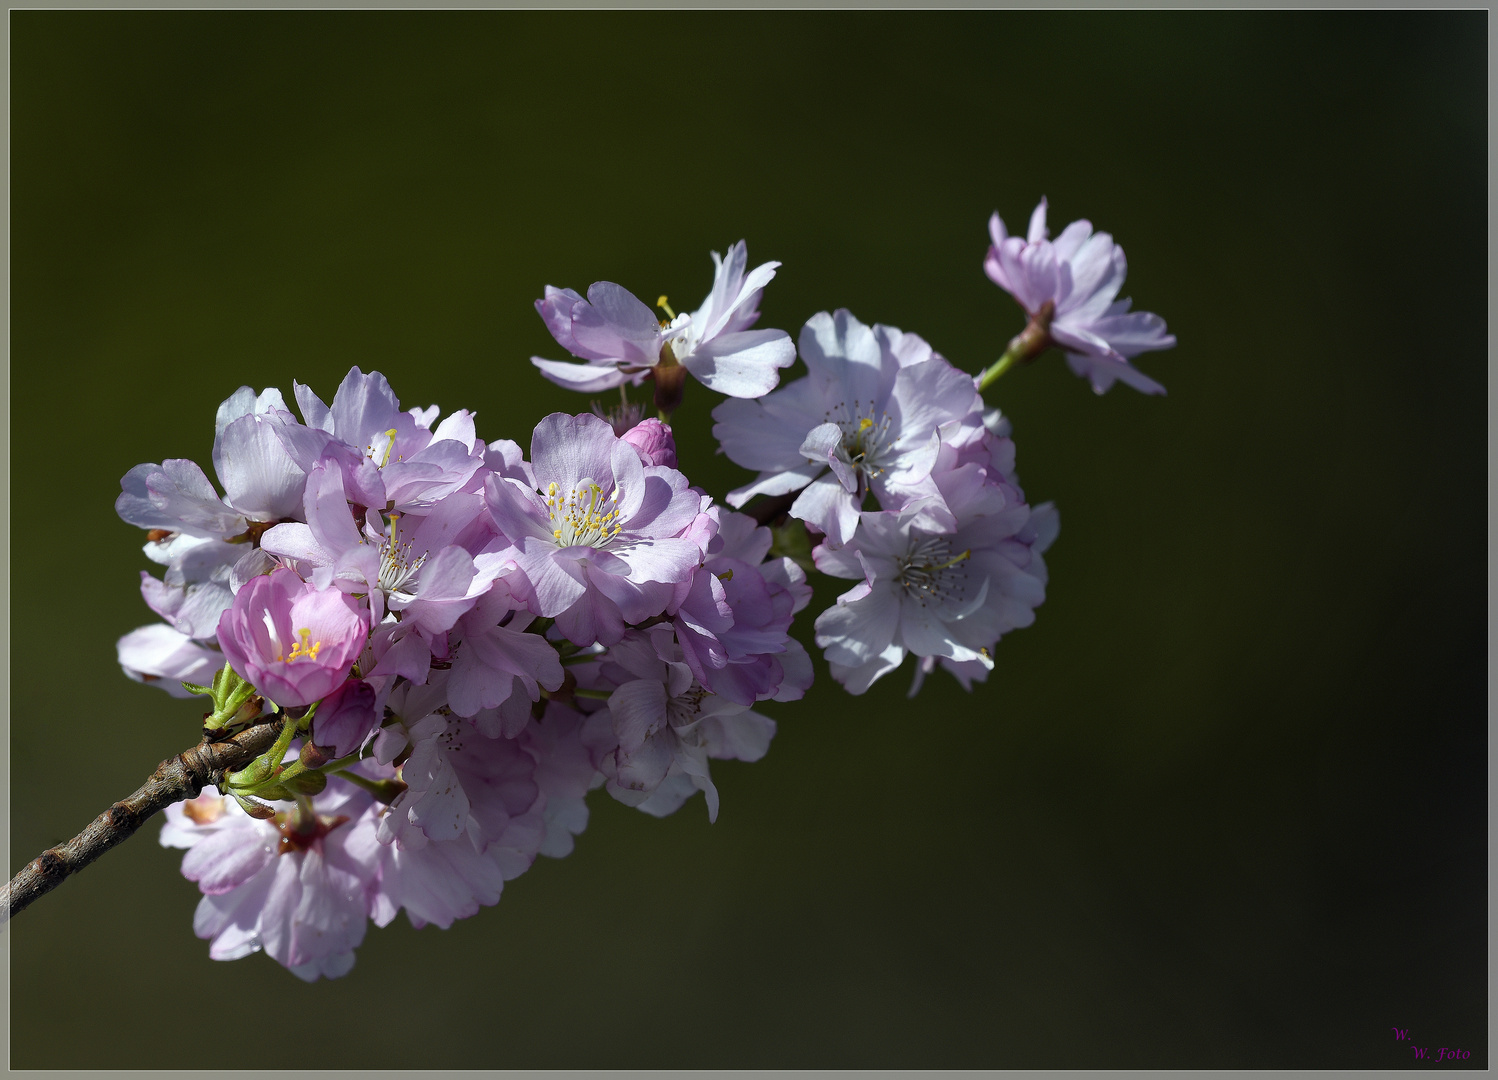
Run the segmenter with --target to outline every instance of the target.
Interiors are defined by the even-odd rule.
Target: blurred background
[[[1018,230],[1045,194],[1054,231],[1081,216],[1117,237],[1131,260],[1124,295],[1166,319],[1181,345],[1138,362],[1170,395],[1095,394],[1054,355],[1002,379],[987,396],[1012,416],[1026,493],[1061,506],[1048,598],[1035,625],[1002,641],[990,682],[969,696],[943,673],[907,702],[908,666],[852,699],[825,675],[804,703],[766,707],[781,729],[763,762],[714,764],[724,810],[710,827],[700,798],[661,822],[594,793],[592,822],[567,860],[541,860],[491,908],[448,929],[371,928],[350,976],[306,986],[263,956],[215,964],[190,929],[198,893],[150,826],[10,926],[13,1067],[1215,1067],[1411,1067],[1412,1045],[1470,1050],[1463,1066],[1486,1067],[1486,13],[385,13],[16,11],[11,14],[12,869],[72,834],[195,738],[201,707],[127,681],[114,663],[116,638],[154,619],[137,592],[143,535],[113,514],[120,476],[137,463],[189,456],[209,467],[214,407],[240,384],[333,391],[351,364],[386,373],[405,404],[476,409],[482,436],[522,442],[543,413],[588,405],[535,375],[529,356],[562,357],[531,306],[543,289],[608,279],[690,310],[711,284],[710,252],[746,237],[752,262],[782,260],[759,324],[791,331],[825,308],[915,331],[968,371],[994,360],[1024,317],[980,270],[992,210]],[[711,394],[694,382],[676,422],[684,470],[718,495],[749,475],[711,452]],[[796,626],[810,644],[812,615],[846,586],[832,582]]]

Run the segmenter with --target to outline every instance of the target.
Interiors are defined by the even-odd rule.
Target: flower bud
[[[647,418],[619,436],[634,447],[643,465],[677,468],[677,459],[673,433],[670,426],[655,418]]]
[[[380,718],[375,708],[376,694],[372,686],[362,680],[348,679],[336,688],[320,703],[312,721],[316,742],[334,757],[342,757],[355,752],[377,728]]]
[[[332,759],[328,752],[308,740],[301,748],[298,759],[303,768],[310,770],[315,770],[320,768]]]

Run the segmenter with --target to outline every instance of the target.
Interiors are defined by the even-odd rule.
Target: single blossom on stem
[[[1030,319],[1025,331],[1011,342],[1005,356],[980,378],[985,386],[1014,363],[1029,361],[1054,344],[1064,350],[1071,370],[1089,379],[1098,394],[1120,381],[1148,394],[1164,394],[1164,386],[1135,369],[1128,360],[1143,352],[1172,348],[1177,340],[1167,332],[1164,320],[1150,312],[1130,312],[1131,300],[1114,300],[1126,276],[1127,264],[1122,248],[1106,233],[1094,233],[1088,220],[1072,221],[1053,242],[1046,227],[1047,201],[1043,198],[1031,216],[1026,237],[1011,236],[997,212],[990,218],[991,245],[983,267],[989,278],[1014,297]]]
[[[421,514],[454,492],[482,487],[475,475],[484,465],[486,447],[476,436],[473,416],[466,410],[457,411],[432,428],[438,407],[402,411],[398,399],[380,372],[363,373],[354,366],[341,383],[330,407],[307,386],[294,382],[295,395],[307,426],[286,427],[281,433],[290,454],[309,473],[321,459],[332,457],[343,471],[349,499],[365,507]]]
[[[303,808],[282,802],[272,820],[256,820],[212,786],[197,798],[168,807],[160,841],[163,846],[187,848],[181,872],[204,893],[194,917],[194,933],[211,941],[209,957],[219,960],[236,959],[262,950],[305,981],[345,975],[354,965],[354,949],[362,942],[368,921],[367,891],[375,869],[345,848],[351,834],[348,822],[364,814],[372,804],[370,796],[351,784],[337,780]]]
[[[688,372],[711,389],[732,397],[756,398],[772,390],[779,382],[779,370],[795,362],[795,348],[784,330],[751,330],[759,315],[758,305],[765,285],[774,277],[778,262],[765,263],[747,273],[747,247],[742,240],[730,248],[726,260],[713,251],[715,274],[712,290],[697,310],[661,322],[649,307],[618,284],[602,281],[593,283],[586,299],[571,289],[548,287],[535,306],[557,342],[587,364],[576,364],[532,358],[532,362],[551,382],[583,392],[593,393],[627,384],[639,386],[648,376],[657,382],[657,404],[668,414],[679,400],[682,376]]]

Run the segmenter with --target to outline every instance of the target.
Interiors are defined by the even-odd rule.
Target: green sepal
[[[271,778],[275,771],[275,766],[267,757],[263,756],[253,760],[241,770],[226,775],[226,782],[230,787],[242,790],[254,789]]]
[[[254,799],[237,794],[231,793],[241,807],[248,814],[255,819],[266,820],[274,817],[276,812],[273,808]]]
[[[204,731],[212,731],[234,724],[249,723],[261,714],[260,702],[256,700],[256,689],[234,672],[228,661],[215,675],[211,687],[203,687],[196,684],[183,683],[184,688],[193,694],[210,696],[215,708],[203,722]]]

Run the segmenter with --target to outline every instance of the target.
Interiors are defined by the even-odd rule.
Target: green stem
[[[288,718],[284,721],[275,743],[269,751],[249,763],[244,769],[226,776],[226,785],[238,792],[252,794],[259,788],[276,782],[277,769],[285,755],[296,732],[297,723]]]
[[[1037,311],[1029,314],[1026,328],[1010,341],[1004,354],[979,377],[978,390],[982,392],[1012,367],[1033,360],[1055,344],[1050,335],[1050,329],[1055,313],[1055,302],[1047,299]]]
[[[1001,376],[1020,362],[1021,356],[1020,351],[1011,346],[996,362],[982,373],[979,380],[978,388],[980,392],[986,389]]]
[[[361,760],[361,756],[359,750],[355,752],[331,762],[327,763],[318,770],[327,773],[336,773],[350,765],[354,764]]]
[[[401,781],[392,779],[379,781],[372,780],[359,774],[340,769],[336,771],[336,775],[365,790],[374,796],[376,800],[388,805],[408,786]]]

